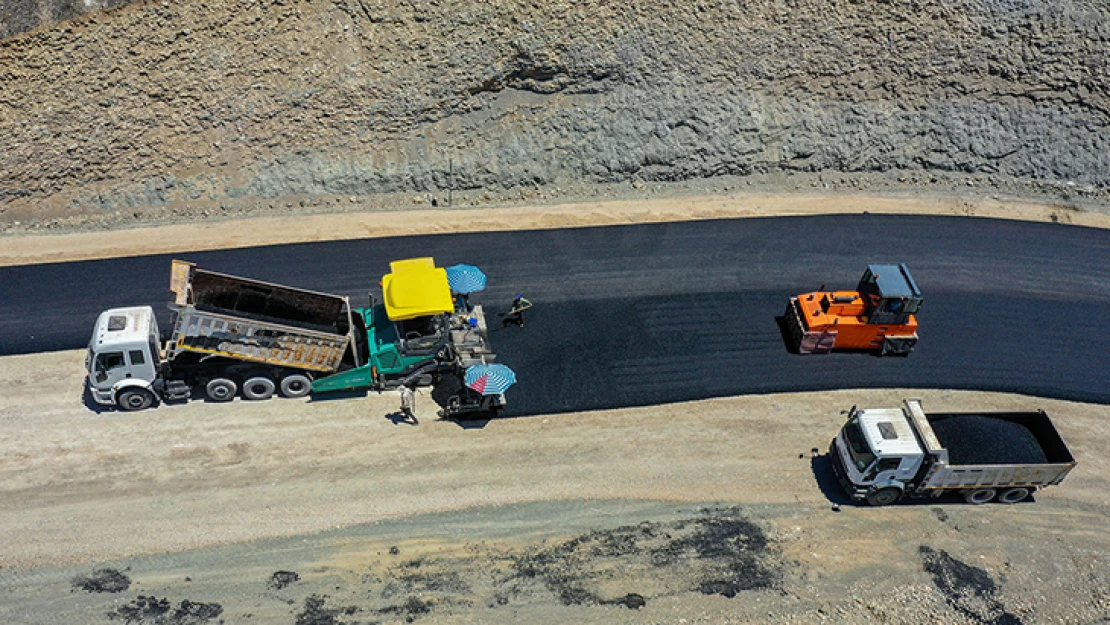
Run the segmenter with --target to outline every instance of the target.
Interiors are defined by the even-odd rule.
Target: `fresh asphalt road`
[[[994,390],[1110,404],[1110,232],[1060,225],[956,217],[855,215],[729,220],[593,228],[357,240],[176,254],[207,269],[348,296],[356,306],[364,304],[393,259],[432,255],[441,267],[462,262],[478,265],[489,275],[490,286],[471,301],[487,304],[493,348],[520,378],[508,395],[511,414],[539,414],[653,404],[728,395],[860,387],[917,387]],[[169,255],[83,262],[0,268],[0,354],[12,354],[78,348],[86,345],[98,312],[109,307],[150,304],[159,312],[163,333],[169,329]],[[790,296],[824,285],[852,290],[868,262],[906,262],[926,297],[919,319],[921,341],[912,356],[881,358],[859,352],[802,357],[788,352],[776,321]],[[523,328],[499,328],[495,312],[505,310],[516,292],[535,302]]]

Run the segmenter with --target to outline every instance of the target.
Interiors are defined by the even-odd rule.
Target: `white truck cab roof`
[[[892,457],[919,456],[924,454],[902,409],[894,408],[892,409],[866,409],[859,412],[858,416],[860,427],[872,451],[879,457]]]
[[[153,309],[148,306],[140,307],[118,308],[106,310],[100,315],[96,324],[90,347],[97,352],[104,348],[127,344],[145,344],[151,334],[154,321]]]

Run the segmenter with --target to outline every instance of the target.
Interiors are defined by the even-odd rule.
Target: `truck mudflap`
[[[799,307],[797,297],[791,297],[784,314],[785,321],[797,353],[802,354],[824,354],[829,352],[833,349],[837,335],[837,331],[811,331],[806,323]]]

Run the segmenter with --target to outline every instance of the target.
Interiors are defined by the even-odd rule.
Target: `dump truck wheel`
[[[148,408],[154,404],[154,396],[150,391],[140,388],[130,388],[125,390],[120,393],[117,399],[117,403],[121,410],[128,411],[135,411]]]
[[[970,504],[979,505],[987,503],[994,499],[996,494],[996,490],[989,488],[979,488],[966,493],[964,496],[965,500]]]
[[[255,376],[246,380],[243,385],[243,397],[249,400],[264,400],[272,397],[276,389],[274,381],[267,377],[263,376]]]
[[[892,504],[900,499],[902,493],[899,489],[892,487],[888,487],[869,493],[866,498],[869,504],[873,506],[883,506]]]
[[[238,389],[235,382],[226,378],[216,378],[209,381],[206,387],[206,394],[211,401],[221,402],[231,401],[236,394]]]
[[[307,375],[297,373],[288,375],[282,378],[280,385],[281,394],[285,397],[290,398],[299,398],[307,396],[311,390],[311,380]]]
[[[998,495],[998,502],[1005,504],[1014,504],[1024,500],[1028,497],[1031,491],[1027,488],[1018,487],[1005,490]]]

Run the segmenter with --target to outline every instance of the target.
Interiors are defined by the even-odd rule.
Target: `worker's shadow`
[[[419,425],[419,421],[411,421],[400,411],[395,411],[384,415],[393,425],[405,424],[414,426]]]

